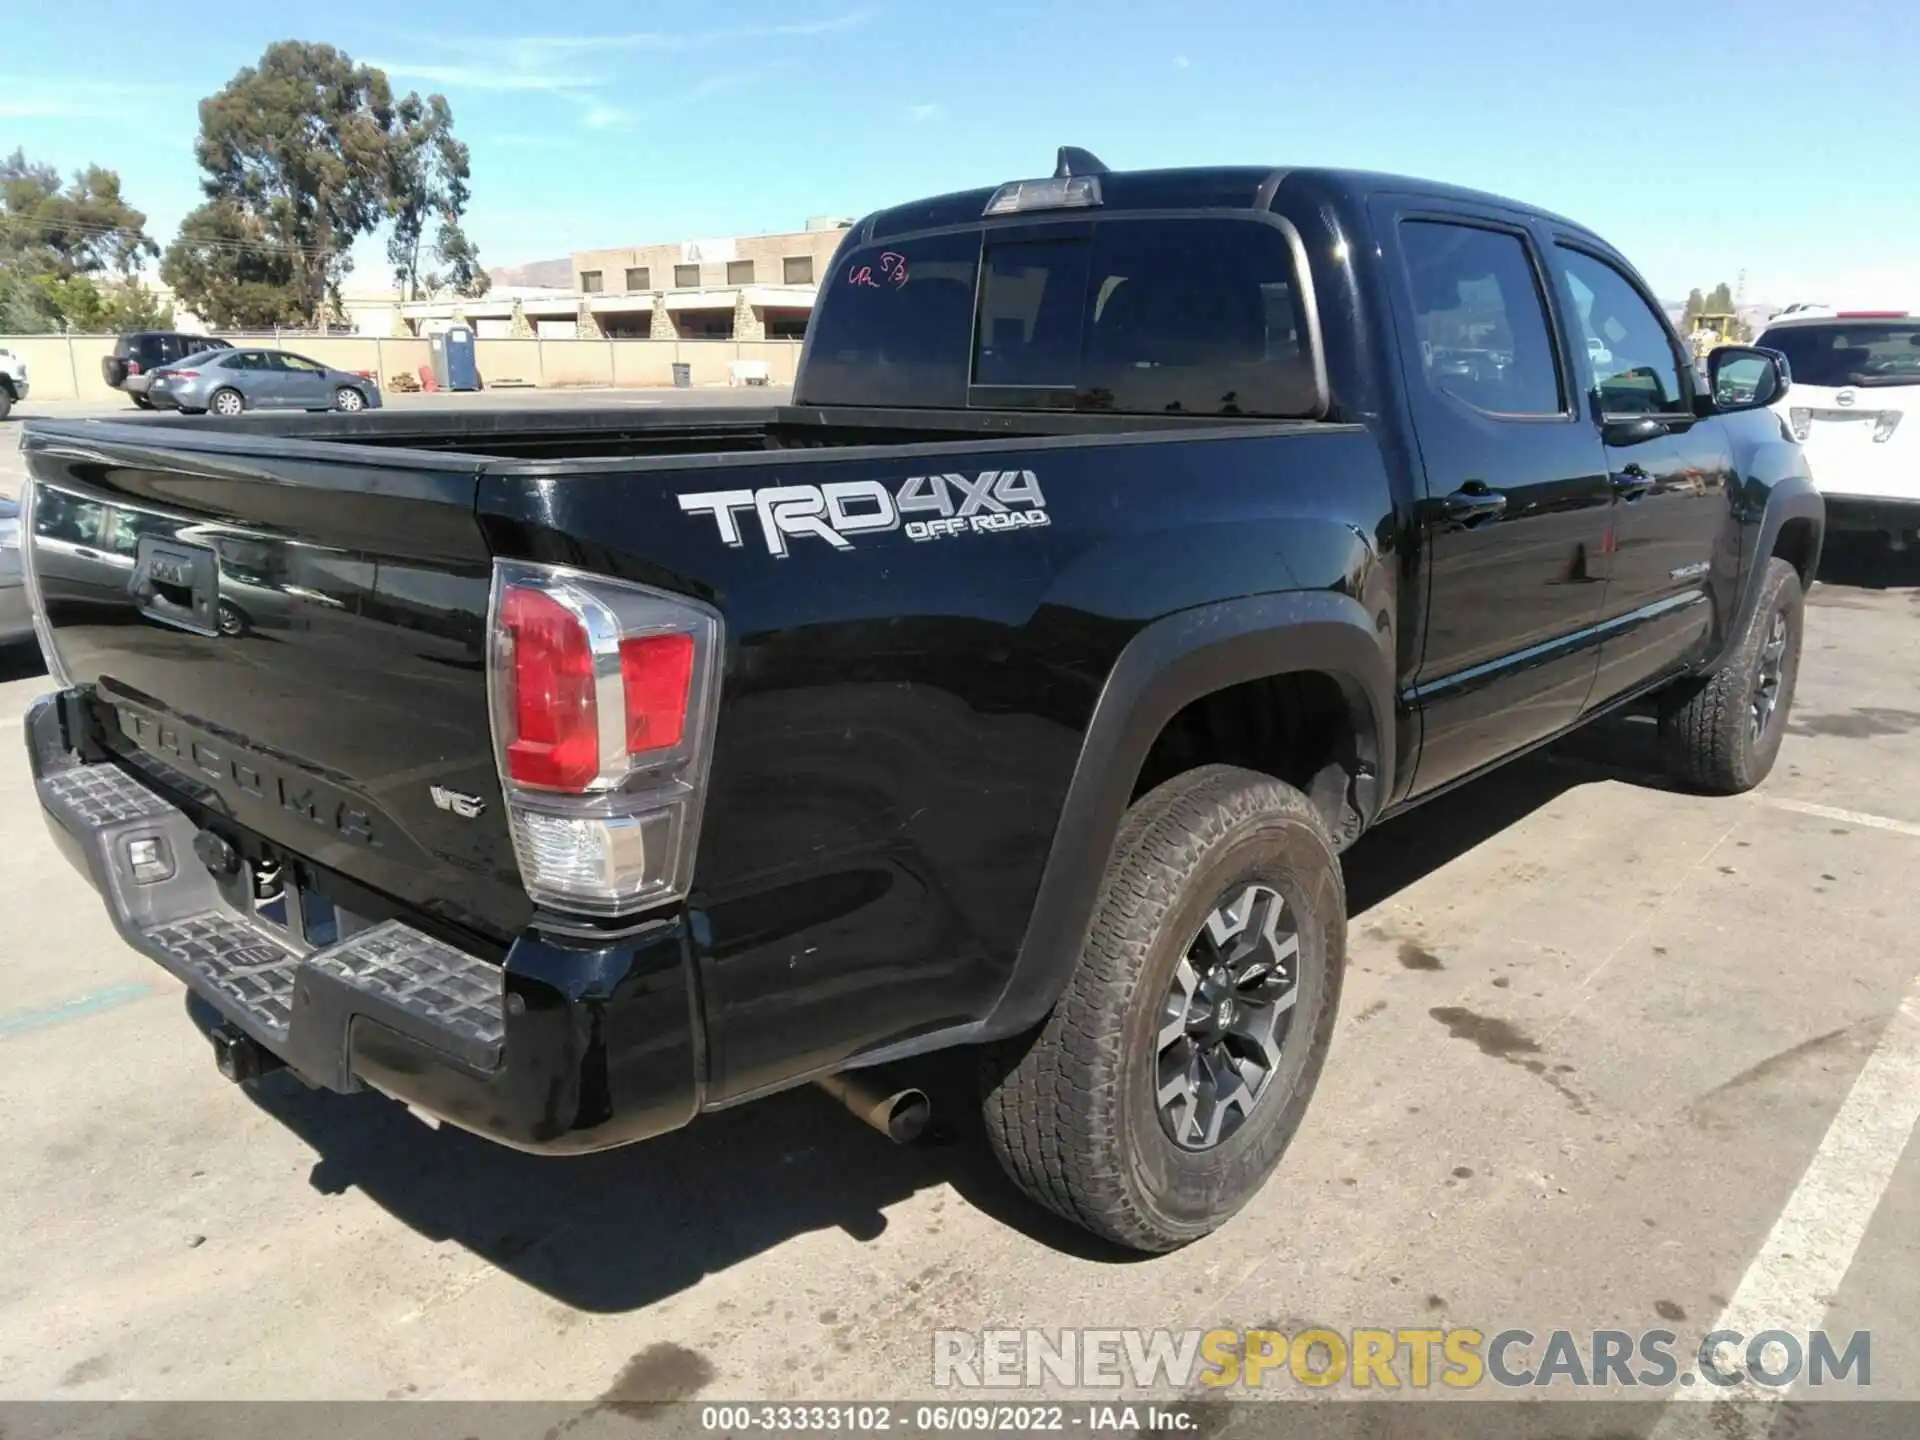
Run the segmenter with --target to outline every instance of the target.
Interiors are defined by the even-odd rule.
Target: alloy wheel
[[[1768,637],[1760,652],[1758,674],[1751,702],[1751,734],[1756,741],[1764,735],[1778,709],[1784,670],[1784,659],[1788,638],[1788,623],[1785,611],[1776,611],[1773,615]]]
[[[1278,891],[1269,885],[1250,882],[1221,898],[1180,960],[1161,1006],[1156,1046],[1156,1101],[1163,1128],[1174,1143],[1187,1150],[1207,1150],[1229,1138],[1264,1099],[1280,1066],[1298,993],[1299,934],[1288,922],[1288,906]]]

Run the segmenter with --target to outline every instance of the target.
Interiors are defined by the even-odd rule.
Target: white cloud
[[[447,64],[375,59],[367,62],[392,76],[455,89],[552,92],[590,88],[605,83],[604,77],[577,75],[486,64]]]
[[[945,114],[943,107],[936,103],[921,103],[907,107],[907,117],[912,124],[924,124],[942,118]]]
[[[1182,55],[1175,55],[1172,62],[1175,68],[1183,70],[1190,68],[1191,63],[1189,57]]]
[[[653,31],[584,35],[535,35],[495,38],[450,39],[440,36],[415,36],[420,48],[413,57],[369,61],[396,79],[461,90],[549,94],[574,103],[581,111],[581,124],[592,129],[614,128],[632,121],[636,113],[601,101],[595,93],[613,83],[612,76],[574,68],[612,51],[687,52],[729,44],[811,38],[847,31],[865,24],[876,12],[864,8],[816,20],[699,31]],[[696,99],[737,88],[762,73],[793,63],[776,59],[757,66],[700,81],[675,101]]]

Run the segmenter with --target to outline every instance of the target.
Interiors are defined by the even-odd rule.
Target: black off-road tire
[[[1721,668],[1709,676],[1685,682],[1663,697],[1658,719],[1669,768],[1683,784],[1706,793],[1730,795],[1750,790],[1766,778],[1777,758],[1793,698],[1802,644],[1805,601],[1799,576],[1787,561],[1771,556],[1760,580],[1760,594],[1747,625]],[[1776,633],[1776,616],[1784,625],[1784,650],[1779,661],[1777,691],[1765,723],[1755,734],[1754,706],[1765,682],[1764,653]]]
[[[1177,775],[1136,802],[1123,820],[1098,896],[1088,938],[1064,992],[1038,1032],[985,1052],[982,1114],[990,1144],[1010,1176],[1028,1195],[1067,1219],[1122,1246],[1151,1253],[1171,1250],[1210,1233],[1240,1209],[1268,1179],[1300,1122],[1322,1067],[1335,1021],[1345,953],[1345,897],[1336,853],[1320,813],[1302,793],[1262,773],[1214,764]],[[1160,1011],[1179,964],[1221,896],[1251,882],[1274,888],[1286,902],[1286,920],[1298,936],[1296,998],[1275,1074],[1237,1128],[1206,1150],[1181,1148],[1163,1124],[1155,1091]]]

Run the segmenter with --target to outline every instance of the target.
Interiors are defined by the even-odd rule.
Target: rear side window
[[[1253,220],[1102,220],[1034,238],[999,238],[994,231],[862,249],[842,258],[815,322],[805,399],[812,403],[866,403],[997,408],[1059,407],[1155,414],[1306,416],[1319,409],[1319,388],[1289,244],[1279,228]],[[887,374],[863,373],[877,355],[887,357]],[[927,279],[939,292],[905,304]],[[902,358],[919,368],[911,380],[901,371]]]
[[[1519,235],[1460,224],[1422,220],[1402,222],[1400,234],[1412,299],[1422,371],[1428,387],[1491,415],[1542,416],[1564,414],[1566,401],[1537,272]]]
[[[1920,385],[1920,321],[1848,321],[1825,324],[1788,325],[1764,331],[1756,344],[1786,354],[1794,383],[1826,387],[1902,385]]]

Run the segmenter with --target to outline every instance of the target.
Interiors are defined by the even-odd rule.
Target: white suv
[[[1920,538],[1920,416],[1909,412],[1920,411],[1920,322],[1905,311],[1836,311],[1809,307],[1775,316],[1755,343],[1786,355],[1791,371],[1790,391],[1775,408],[1806,450],[1814,482],[1826,500],[1828,534],[1836,536],[1847,532],[1879,534],[1899,549]]]
[[[26,398],[29,392],[26,362],[9,349],[0,348],[0,420],[5,419],[13,404]]]

